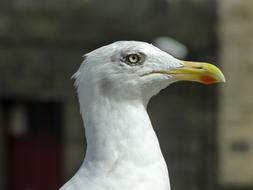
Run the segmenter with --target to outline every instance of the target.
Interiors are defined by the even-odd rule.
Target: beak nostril
[[[199,66],[193,68],[197,69],[203,69],[203,67]]]

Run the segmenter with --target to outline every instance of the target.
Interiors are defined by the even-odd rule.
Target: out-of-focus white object
[[[172,55],[177,58],[182,59],[183,59],[187,56],[188,52],[188,51],[187,47],[183,44],[172,38],[168,37],[159,37],[155,39],[153,43],[154,43],[154,45],[166,52]]]
[[[23,105],[16,105],[11,113],[10,134],[11,132],[12,136],[18,137],[23,135],[27,133],[28,129],[28,124],[27,111]]]

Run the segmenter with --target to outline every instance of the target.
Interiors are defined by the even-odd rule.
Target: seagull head
[[[224,74],[215,66],[211,64],[200,62],[192,62],[179,60],[149,43],[134,41],[119,41],[99,48],[85,55],[84,60],[79,69],[74,76],[79,91],[83,91],[98,92],[103,95],[109,97],[126,100],[133,99],[141,99],[146,102],[154,95],[158,93],[160,90],[177,81],[193,81],[205,84],[209,84],[221,82],[225,82]],[[92,92],[89,96],[93,96]]]

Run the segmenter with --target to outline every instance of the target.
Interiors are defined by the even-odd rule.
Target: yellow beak
[[[208,63],[198,62],[182,61],[183,65],[184,66],[172,69],[164,70],[159,71],[159,73],[163,73],[171,75],[177,80],[180,81],[191,81],[200,82],[206,84],[210,84],[214,83],[225,82],[225,78],[223,74],[217,67],[213,65]]]

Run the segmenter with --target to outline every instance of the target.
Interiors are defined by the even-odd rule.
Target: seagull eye
[[[127,64],[132,65],[136,65],[142,63],[141,55],[137,54],[130,54],[126,56],[125,60]]]

